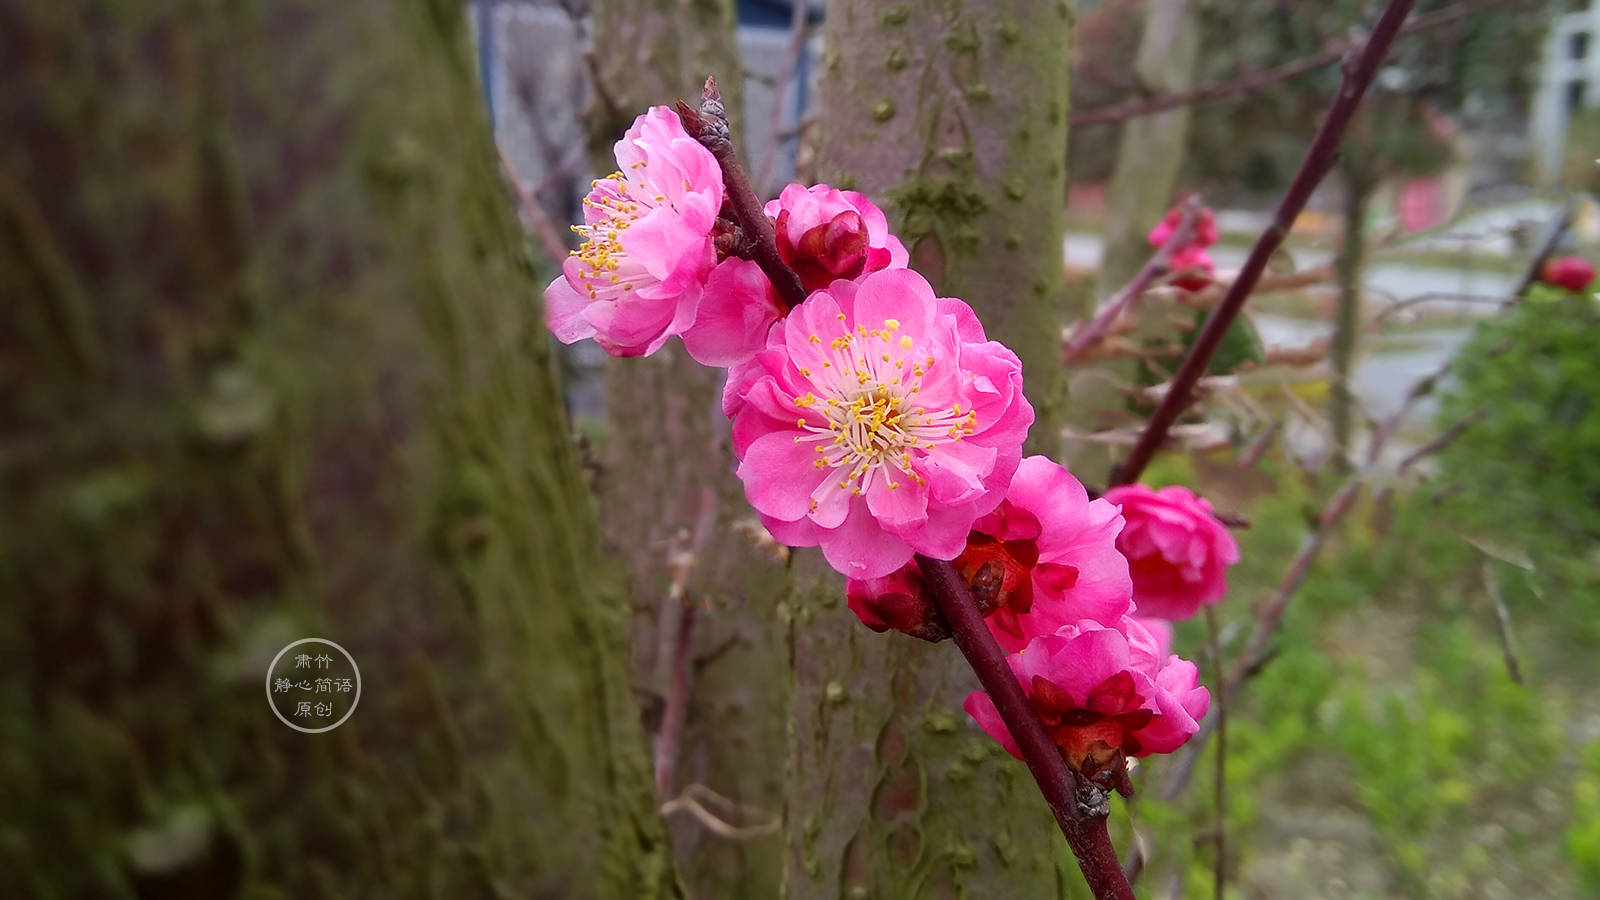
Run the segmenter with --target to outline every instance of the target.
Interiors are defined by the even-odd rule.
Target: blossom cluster
[[[1175,286],[1192,291],[1201,290],[1212,282],[1215,272],[1214,263],[1207,249],[1218,242],[1220,236],[1212,209],[1201,207],[1191,233],[1186,240],[1175,248],[1169,260],[1169,266],[1176,275],[1172,282]],[[1184,213],[1183,207],[1172,207],[1147,236],[1148,244],[1158,248],[1164,245],[1180,227]]]
[[[1237,548],[1206,501],[1182,488],[1119,487],[1096,499],[1064,467],[1040,455],[1023,459],[1022,446],[1035,415],[1023,392],[1022,365],[1010,348],[988,338],[975,312],[962,300],[941,296],[914,270],[882,211],[859,193],[791,184],[766,206],[782,261],[797,273],[808,296],[790,309],[757,264],[732,253],[722,174],[716,160],[665,106],[641,115],[615,149],[619,172],[595,181],[584,203],[583,241],[545,292],[547,324],[564,343],[589,338],[615,356],[649,355],[677,336],[694,360],[727,370],[723,401],[747,498],[774,539],[791,546],[817,546],[828,563],[846,576],[848,605],[867,626],[937,641],[950,635],[913,556],[950,560],[972,589],[1019,682],[1073,769],[1117,786],[1126,758],[1173,751],[1196,731],[1210,701],[1193,664],[1170,653],[1171,619],[1185,619],[1226,593],[1225,569],[1239,558]],[[1207,213],[1174,264],[1209,271],[1216,226]],[[987,694],[970,695],[965,708],[992,737],[1018,752]],[[1179,220],[1171,214],[1149,239],[1164,243]]]

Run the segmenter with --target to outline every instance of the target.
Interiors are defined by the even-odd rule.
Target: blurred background
[[[861,190],[884,208],[918,269],[1021,355],[1039,417],[1028,449],[1061,459],[1091,488],[1105,484],[1197,329],[1266,227],[1340,81],[1340,64],[1383,4],[1343,0],[597,1],[104,2],[0,0],[0,749],[0,895],[22,897],[1082,897],[1082,884],[1027,776],[959,711],[972,678],[949,648],[863,630],[815,552],[778,548],[742,502],[714,373],[672,348],[642,361],[548,341],[536,300],[569,249],[589,180],[611,171],[610,146],[639,112],[721,82],[744,163],[764,198],[792,180]],[[1600,896],[1600,316],[1592,283],[1554,275],[1600,261],[1600,5],[1583,0],[1422,0],[1319,187],[1146,481],[1192,485],[1232,520],[1244,554],[1215,620],[1180,625],[1174,648],[1234,690],[1190,749],[1140,766],[1135,800],[1114,803],[1113,835],[1148,896],[1483,898]],[[1063,365],[1063,340],[1151,257],[1147,233],[1171,207],[1190,198],[1214,210],[1220,236],[1199,290],[1160,280],[1096,352]],[[347,648],[363,679],[359,710],[330,732],[302,735],[273,717],[273,656],[308,636]]]

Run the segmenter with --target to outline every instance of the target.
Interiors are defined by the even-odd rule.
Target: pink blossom
[[[1218,241],[1219,235],[1213,212],[1209,208],[1201,207],[1190,239],[1175,248],[1169,262],[1170,270],[1179,274],[1172,284],[1189,291],[1198,291],[1210,284],[1215,272],[1213,261],[1205,249]],[[1166,213],[1163,219],[1149,234],[1147,239],[1152,246],[1159,247],[1165,244],[1179,227],[1183,214],[1183,207],[1175,206]]]
[[[1108,489],[1104,499],[1121,505],[1125,524],[1116,544],[1128,560],[1138,615],[1182,621],[1195,615],[1202,605],[1217,603],[1227,592],[1226,568],[1239,560],[1238,543],[1215,516],[1211,504],[1180,485],[1155,490],[1138,484]]]
[[[1197,218],[1192,237],[1188,243],[1202,248],[1212,246],[1218,242],[1219,234],[1213,211],[1207,207],[1202,207]],[[1150,246],[1159,247],[1166,243],[1179,226],[1183,213],[1182,206],[1176,206],[1168,210],[1161,222],[1146,236]]]
[[[1158,657],[1164,657],[1170,653],[1174,637],[1174,629],[1170,620],[1134,615],[1130,617],[1145,628],[1154,640],[1156,649],[1154,654]]]
[[[832,281],[841,278],[854,280],[873,271],[906,267],[909,256],[901,242],[889,233],[886,217],[880,209],[859,192],[838,190],[825,185],[803,186],[790,183],[775,200],[767,202],[764,212],[774,220],[780,257],[799,274],[808,293],[826,288]]]
[[[1197,245],[1191,244],[1179,248],[1172,256],[1169,262],[1170,269],[1177,274],[1172,283],[1176,286],[1189,291],[1198,291],[1212,283],[1215,273],[1215,266],[1209,253]]]
[[[1087,620],[1035,638],[1021,652],[1007,657],[1007,662],[1071,768],[1110,786],[1125,784],[1124,758],[1171,752],[1182,746],[1197,729],[1209,706],[1209,691],[1199,686],[1196,665],[1175,656],[1161,656],[1157,639],[1133,618],[1125,618],[1115,627]],[[970,694],[963,707],[987,733],[1020,759],[1018,748],[988,694],[980,691]]]
[[[1596,275],[1595,267],[1580,256],[1568,256],[1560,259],[1547,261],[1540,271],[1540,280],[1553,286],[1559,287],[1569,292],[1581,292],[1592,284]]]
[[[949,638],[952,632],[925,587],[920,568],[913,562],[886,576],[869,579],[848,579],[846,593],[848,606],[867,627],[877,632],[896,630],[924,640],[935,642]]]
[[[772,325],[784,315],[766,277],[756,263],[730,256],[713,270],[708,281],[694,322],[681,336],[688,354],[704,366],[731,367],[746,361],[763,347]]]
[[[1022,393],[1021,363],[1007,347],[987,339],[971,308],[959,300],[936,297],[925,279],[908,269],[871,272],[858,281],[838,281],[816,293],[772,329],[764,349],[728,378],[737,396],[725,396],[725,408],[732,410],[734,447],[747,496],[773,537],[790,546],[819,546],[832,566],[854,578],[886,576],[910,560],[914,552],[951,560],[963,550],[972,522],[998,505],[1021,457],[1021,444],[1034,413]]]
[[[711,233],[724,196],[720,170],[712,154],[684,131],[676,112],[657,106],[638,118],[614,150],[621,171],[595,181],[584,203],[585,225],[573,226],[585,242],[564,261],[562,274],[545,291],[546,324],[563,344],[591,337],[613,356],[635,356],[653,354],[674,334],[680,334],[693,323],[704,285],[716,262]]]
[[[774,223],[780,257],[799,274],[807,293],[823,289],[837,279],[856,279],[874,271],[905,267],[909,256],[899,241],[889,234],[885,215],[863,195],[819,185],[808,188],[793,183],[764,208]],[[682,335],[689,354],[704,365],[731,367],[747,359],[763,348],[770,326],[785,316],[781,299],[755,263],[732,256],[718,265],[708,281],[696,320]]]
[[[1123,523],[1115,505],[1103,500],[1090,501],[1082,485],[1065,469],[1044,456],[1022,459],[999,507],[973,523],[965,549],[954,559],[955,568],[966,578],[989,617],[989,626],[1000,645],[1012,653],[1022,648],[1034,637],[1086,618],[1115,625],[1129,609],[1132,589],[1126,561],[1114,544]],[[904,623],[920,624],[919,615],[934,608],[931,598],[921,596],[921,575],[914,561],[887,578],[849,581],[846,588],[851,607],[866,625],[880,631],[890,628],[913,633]]]

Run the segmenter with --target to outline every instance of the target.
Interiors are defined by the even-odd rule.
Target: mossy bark
[[[1033,452],[1057,453],[1060,416],[1066,121],[1071,6],[1065,4],[942,2],[876,3],[848,0],[829,5],[817,164],[821,181],[864,192],[886,206],[892,228],[912,251],[912,264],[944,295],[962,297],[975,307],[991,337],[1012,346],[1023,361],[1027,393],[1039,414],[1030,445]],[[798,588],[788,608],[793,618],[794,713],[787,812],[787,890],[790,898],[1046,897],[1060,894],[1065,846],[1026,770],[976,727],[960,707],[977,682],[953,646],[869,632],[844,608],[841,578],[831,571]]]
[[[610,360],[606,370],[607,420],[600,493],[608,550],[627,572],[638,602],[633,623],[635,673],[651,710],[667,715],[674,666],[681,664],[680,629],[690,620],[687,708],[681,736],[670,738],[676,763],[666,785],[669,796],[698,783],[756,810],[780,813],[787,716],[784,627],[776,612],[786,584],[782,566],[740,531],[741,520],[754,520],[734,471],[727,423],[720,411],[722,371],[697,365],[676,341],[651,358]],[[601,0],[594,5],[599,87],[589,118],[596,170],[613,168],[612,145],[639,112],[682,98],[697,106],[706,76],[716,75],[738,133],[741,83],[731,0],[696,0],[687,4],[657,0]],[[780,840],[774,833],[737,841],[718,837],[693,818],[681,816],[669,823],[680,870],[692,893],[705,897],[773,897],[781,890]],[[654,740],[672,727],[652,714]],[[682,593],[671,590],[676,576]]]
[[[549,344],[478,98],[458,2],[159,2],[11,4],[0,10],[0,78],[0,295],[4,516],[0,523],[2,713],[0,894],[41,897],[663,897],[677,892],[627,673],[622,583],[598,556],[598,528],[563,421]],[[276,721],[261,690],[270,658],[291,639],[327,636],[351,650],[364,679],[360,708],[335,732],[301,735]]]
[[[1015,350],[1023,362],[1027,394],[1039,415],[1028,445],[1033,452],[1058,453],[1062,403],[1061,331],[1064,320],[1065,157],[1072,11],[1069,3],[929,1],[897,3],[849,1],[830,4],[822,77],[817,168],[820,179],[837,187],[860,190],[886,206],[892,228],[911,251],[913,265],[941,294],[966,299],[978,312],[990,336]]]

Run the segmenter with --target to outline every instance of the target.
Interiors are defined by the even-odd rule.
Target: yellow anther
[[[891,331],[900,329],[900,324],[898,320],[894,318],[889,318],[885,320],[885,326]]]

